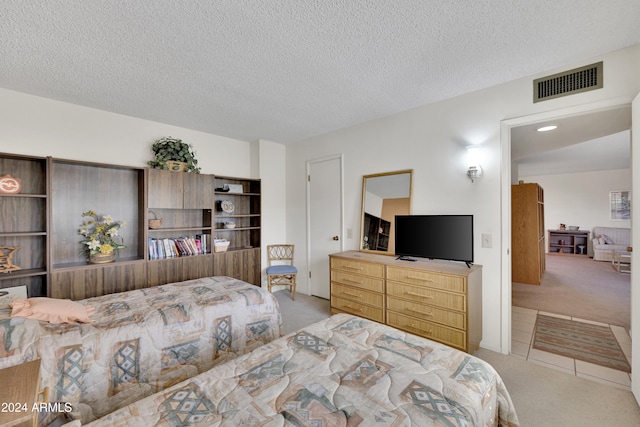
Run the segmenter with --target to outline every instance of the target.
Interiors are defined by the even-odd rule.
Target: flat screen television
[[[410,257],[457,261],[465,262],[469,266],[474,261],[473,240],[473,215],[397,215],[395,219],[395,252],[399,259],[411,259]]]

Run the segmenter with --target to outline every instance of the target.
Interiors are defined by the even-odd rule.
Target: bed
[[[38,320],[10,317],[11,309],[0,310],[0,369],[40,358],[42,384],[49,387],[50,401],[70,402],[74,405],[75,415],[85,422],[102,416],[139,399],[164,389],[250,351],[282,336],[282,321],[277,300],[266,290],[229,277],[217,276],[114,294],[77,301],[94,308],[93,323],[52,324]]]
[[[470,355],[435,342],[402,332],[396,329],[347,314],[338,314],[286,336],[161,392],[157,393],[90,423],[87,427],[158,426],[181,426],[186,425],[209,426],[411,426],[518,426],[518,420],[510,397],[500,377],[490,365]]]

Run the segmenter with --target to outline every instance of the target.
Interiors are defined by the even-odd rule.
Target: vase
[[[115,254],[113,251],[112,253],[106,254],[98,253],[100,254],[91,254],[89,257],[89,263],[96,264],[100,264],[114,262],[115,260]]]
[[[170,161],[166,161],[169,170],[172,171],[178,172],[182,172],[186,171],[187,166],[187,162]]]

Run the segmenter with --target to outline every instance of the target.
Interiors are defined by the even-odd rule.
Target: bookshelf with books
[[[222,176],[215,176],[215,207],[213,233],[217,245],[214,251],[214,270],[216,275],[224,275],[236,278],[258,286],[261,286],[261,257],[260,253],[261,241],[261,181],[257,179],[252,179]]]
[[[148,201],[149,221],[147,244],[147,253],[149,277],[149,286],[157,285],[209,276],[213,276],[212,234],[213,196],[214,179],[212,175],[176,172],[154,169],[149,169]]]

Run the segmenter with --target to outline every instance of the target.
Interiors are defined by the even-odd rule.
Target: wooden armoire
[[[545,269],[545,238],[544,215],[544,192],[542,187],[535,183],[512,185],[512,281],[525,284],[540,285]]]

